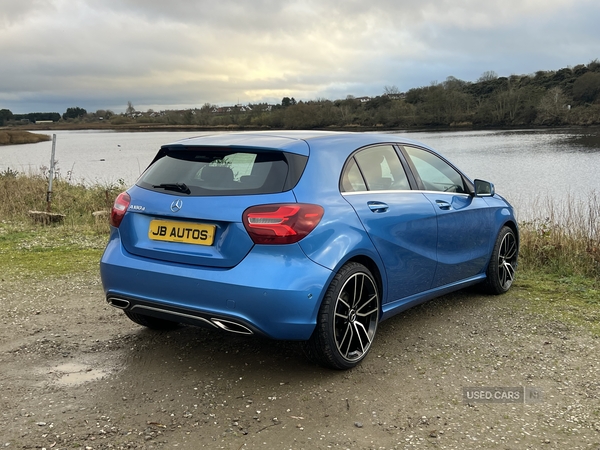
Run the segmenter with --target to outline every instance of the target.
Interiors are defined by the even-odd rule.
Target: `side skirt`
[[[486,279],[485,273],[454,283],[433,289],[405,298],[386,303],[387,304],[382,305],[382,315],[380,320],[384,320],[424,302],[464,288],[480,283]]]

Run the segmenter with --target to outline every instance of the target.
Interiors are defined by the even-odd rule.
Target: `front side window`
[[[425,150],[417,148],[405,146],[404,148],[416,170],[424,186],[425,190],[464,193],[466,192],[463,178],[459,172],[441,158]]]
[[[354,156],[347,164],[342,177],[342,189],[346,192],[358,191],[391,190],[402,190],[411,189],[406,174],[395,150],[392,146],[378,146],[365,149],[358,152]]]

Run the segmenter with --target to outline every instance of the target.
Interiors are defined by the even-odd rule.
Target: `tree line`
[[[0,126],[2,126],[9,121],[13,121],[17,122],[21,121],[25,121],[29,123],[35,123],[41,121],[48,121],[57,122],[61,120],[61,117],[64,120],[75,119],[87,116],[87,112],[85,109],[78,107],[67,108],[66,112],[62,115],[56,112],[38,112],[23,114],[13,114],[9,109],[0,109]]]
[[[589,63],[553,71],[539,71],[534,74],[502,77],[491,71],[486,72],[475,82],[467,82],[451,76],[441,83],[433,82],[428,85],[401,92],[394,86],[386,86],[382,95],[370,98],[356,98],[352,96],[337,100],[318,99],[309,101],[297,101],[292,97],[284,97],[279,105],[253,104],[243,108],[234,107],[224,110],[206,102],[202,107],[182,111],[138,112],[129,101],[126,113],[118,114],[102,110],[88,114],[83,108],[69,108],[61,120],[85,122],[105,120],[116,125],[134,123],[210,127],[230,127],[307,129],[340,127],[393,128],[469,127],[475,128],[583,125],[600,125],[600,61],[596,59]],[[0,121],[4,115],[0,109]]]

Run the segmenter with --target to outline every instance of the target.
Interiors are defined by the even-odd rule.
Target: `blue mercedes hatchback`
[[[480,282],[492,295],[506,292],[514,281],[519,245],[517,222],[510,204],[496,193],[491,182],[470,179],[445,158],[426,145],[397,135],[303,131],[290,133],[276,131],[207,135],[164,145],[133,187],[118,195],[111,212],[111,236],[101,261],[101,276],[108,304],[121,309],[133,321],[148,328],[163,329],[182,323],[205,326],[234,333],[302,341],[305,352],[314,362],[337,369],[350,369],[366,357],[373,343],[379,322],[424,301]]]

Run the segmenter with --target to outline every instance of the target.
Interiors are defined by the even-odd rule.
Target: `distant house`
[[[223,114],[232,112],[233,111],[235,107],[233,106],[224,106],[222,107],[215,107],[217,108],[213,109],[213,113],[219,114]]]
[[[354,99],[357,100],[362,103],[365,103],[370,101],[371,99],[371,97],[365,96],[361,97],[358,97]]]
[[[226,106],[218,107],[216,106],[210,111],[214,114],[225,114],[237,112],[242,113],[250,112],[254,109],[250,106],[246,105],[237,104],[233,106]]]
[[[400,100],[405,98],[405,93],[394,93],[390,94],[383,94],[386,96],[390,99],[393,100]]]

